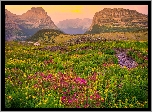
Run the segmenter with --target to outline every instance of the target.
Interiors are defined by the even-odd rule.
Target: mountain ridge
[[[51,17],[47,15],[47,11],[46,13],[45,10],[41,7],[32,7],[31,9],[21,15],[17,15],[12,13],[6,9],[5,10],[5,27],[6,33],[9,32],[10,32],[10,35],[6,36],[5,34],[5,38],[6,40],[8,39],[12,40],[11,38],[15,39],[15,36],[17,39],[17,37],[21,39],[21,36],[24,36],[22,35],[20,35],[17,31],[16,34],[14,33],[11,34],[11,32],[15,32],[12,30],[14,30],[13,25],[10,26],[11,28],[7,27],[10,25],[8,25],[8,20],[13,22],[12,23],[12,24],[14,23],[18,27],[18,31],[20,28],[20,31],[24,33],[25,38],[27,38],[35,34],[38,30],[45,29],[56,29],[60,30],[59,29],[54,23],[51,19]],[[7,15],[7,19],[6,17]],[[11,36],[12,35],[14,36]]]
[[[87,30],[91,24],[92,20],[92,19],[87,18],[81,19],[78,18],[74,19],[68,19],[61,21],[57,24],[58,28],[59,28],[63,31],[68,34],[82,34],[86,32],[84,31],[88,31]]]

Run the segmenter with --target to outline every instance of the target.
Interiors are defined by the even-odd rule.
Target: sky
[[[104,8],[122,8],[126,9],[135,10],[139,12],[147,15],[148,13],[148,5],[5,5],[5,9],[6,9],[15,14],[20,15],[27,12],[29,10],[33,7],[42,7],[47,13],[51,18],[54,23],[56,24],[60,21],[67,19],[71,19],[80,18],[80,19],[87,18],[93,19],[93,15],[94,16],[96,12],[98,12]]]

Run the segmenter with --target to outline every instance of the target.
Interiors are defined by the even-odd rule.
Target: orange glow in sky
[[[139,12],[147,15],[148,13],[148,5],[6,5],[5,8],[6,9],[15,14],[20,15],[27,12],[29,10],[33,7],[42,7],[47,13],[50,16],[54,23],[58,23],[58,22],[66,19],[70,19],[81,18],[79,19],[88,18],[93,19],[94,14],[97,12],[98,12],[104,8],[122,8],[126,9],[135,10]]]

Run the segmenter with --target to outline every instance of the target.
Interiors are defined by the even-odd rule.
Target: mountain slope
[[[36,41],[34,42],[39,41],[52,42],[55,37],[61,34],[64,34],[62,31],[53,29],[43,29],[38,31],[37,31],[34,35],[27,39],[25,40],[30,41]]]
[[[23,38],[25,34],[24,33],[22,30],[22,29],[19,28],[18,24],[13,21],[16,17],[17,19],[17,16],[16,16],[10,12],[9,13],[6,9],[5,16],[5,40],[13,40],[18,38],[18,35],[20,35],[20,39],[22,36]]]
[[[5,25],[6,31],[6,35],[8,35],[8,31],[11,32],[16,32],[16,29],[22,31],[23,33],[23,34],[13,33],[13,35],[17,36],[17,34],[20,39],[23,35],[27,38],[31,36],[37,32],[38,31],[42,29],[58,29],[57,27],[51,19],[51,17],[49,17],[43,8],[39,7],[33,7],[25,13],[21,15],[16,15],[11,13],[10,11],[6,10],[5,9],[5,13],[7,16],[7,20],[5,17]],[[13,24],[17,25],[15,26],[12,25],[12,28],[8,30],[8,22],[9,24],[11,20],[12,21],[11,24]],[[9,38],[15,39],[16,38],[12,38],[14,37],[10,35]],[[8,38],[7,36],[4,37]]]

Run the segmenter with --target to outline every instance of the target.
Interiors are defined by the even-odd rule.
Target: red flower
[[[102,98],[101,97],[96,91],[91,97],[90,95],[90,99],[94,100],[98,100]]]
[[[106,66],[108,64],[103,64],[103,66]]]
[[[49,74],[46,78],[48,79],[52,77],[52,74]]]
[[[53,63],[53,60],[52,59],[47,62]]]
[[[66,96],[62,96],[61,101],[64,103],[66,100]]]
[[[44,74],[42,73],[40,73],[40,76],[44,77]]]
[[[80,84],[84,84],[84,86],[87,82],[85,79],[81,78],[80,79],[79,77],[75,79],[75,82]]]
[[[96,81],[97,73],[95,71],[94,73],[90,78],[90,80],[95,81]]]
[[[68,103],[71,104],[73,102],[72,99],[68,99]]]
[[[83,107],[86,108],[90,107],[89,106],[89,104],[87,104]]]

